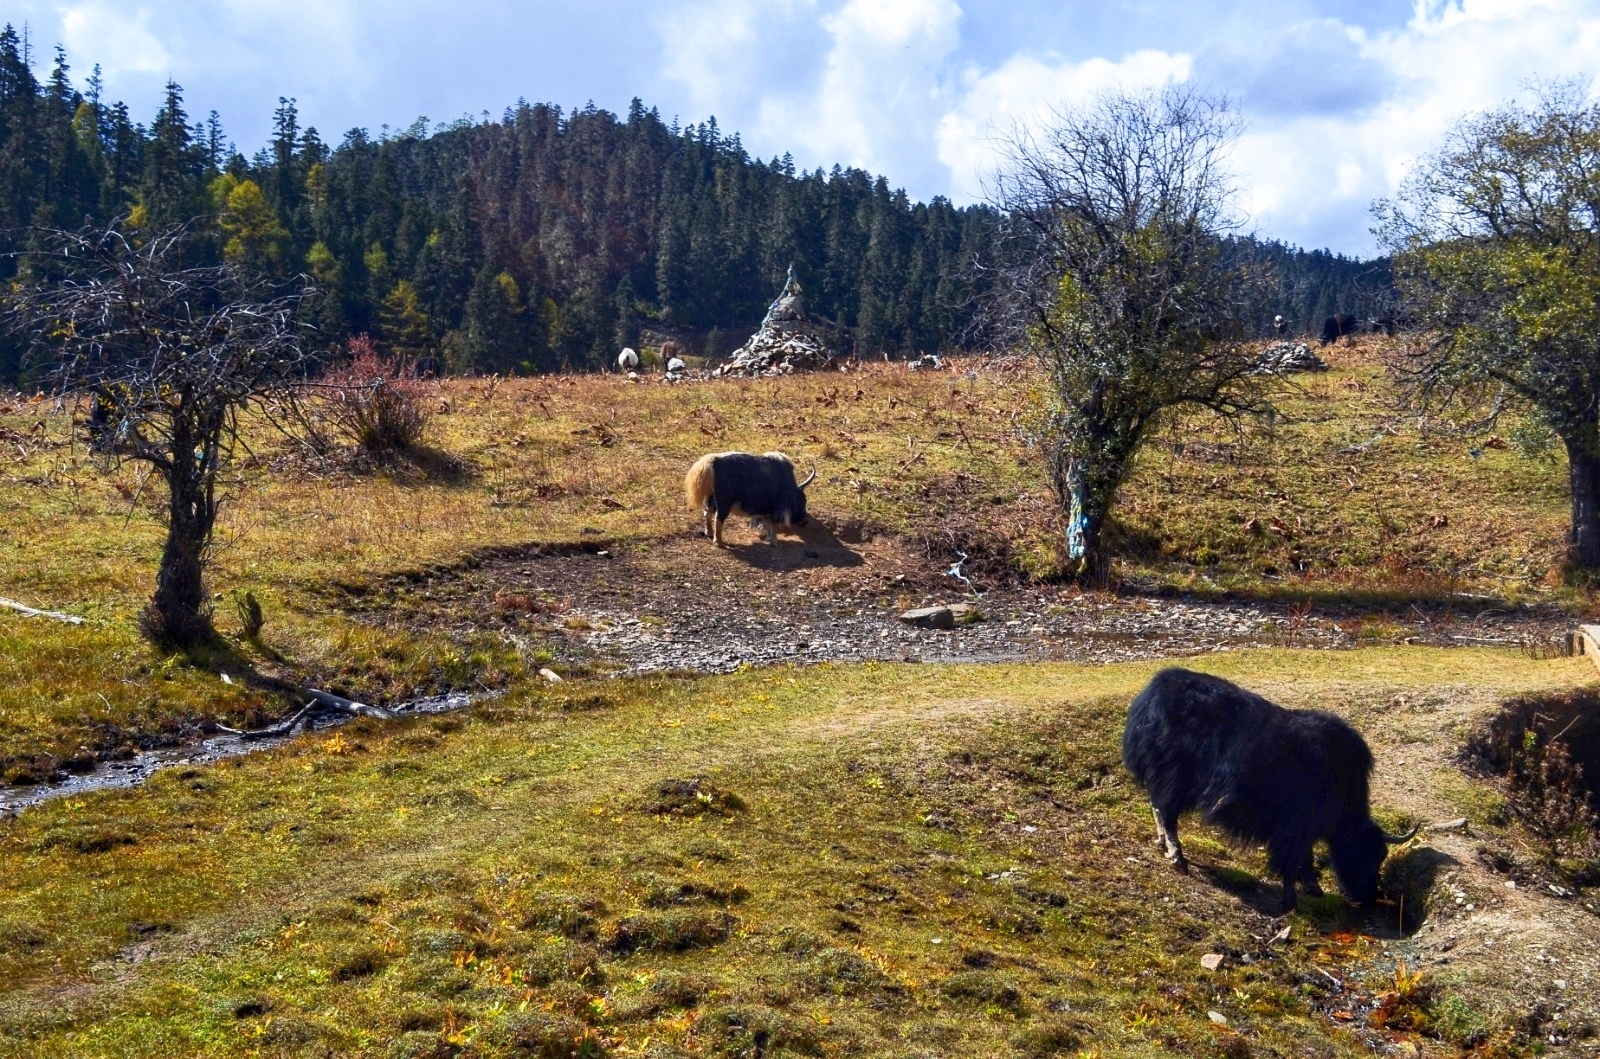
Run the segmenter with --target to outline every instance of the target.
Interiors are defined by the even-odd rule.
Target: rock
[[[913,371],[930,370],[938,370],[943,367],[941,358],[933,354],[925,354],[908,362],[908,368]]]
[[[945,606],[937,606],[909,610],[899,615],[899,621],[919,627],[946,630],[954,628],[955,618],[952,608]]]
[[[986,617],[981,610],[972,604],[962,603],[956,603],[948,606],[956,624],[971,624],[984,621]]]
[[[1310,371],[1326,371],[1330,366],[1304,343],[1281,342],[1267,347],[1260,353],[1254,370],[1256,374],[1271,374],[1282,375]]]
[[[1208,1019],[1213,1023],[1217,1025],[1227,1025],[1228,1019],[1224,1015],[1217,1011],[1208,1009],[1207,1014]]]
[[[1467,831],[1469,824],[1467,818],[1462,817],[1429,825],[1425,830],[1437,832]]]
[[[1223,954],[1215,953],[1209,953],[1201,957],[1200,962],[1202,967],[1209,971],[1215,971],[1219,969],[1223,963],[1225,958]]]
[[[1285,943],[1290,940],[1291,934],[1291,926],[1286,925],[1270,939],[1271,943]]]
[[[823,369],[834,363],[840,343],[834,325],[811,319],[805,311],[802,292],[791,265],[783,290],[771,305],[757,332],[731,355],[728,362],[713,372],[713,376],[768,376]]]
[[[552,670],[547,667],[539,669],[538,675],[548,683],[554,684],[563,682],[562,678]]]

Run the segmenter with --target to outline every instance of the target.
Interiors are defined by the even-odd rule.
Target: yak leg
[[[1308,851],[1301,872],[1300,878],[1304,890],[1309,896],[1316,897],[1324,896],[1320,885],[1312,851]]]
[[[1152,805],[1152,809],[1157,829],[1157,839],[1165,857],[1181,872],[1186,872],[1188,868],[1177,833],[1177,824],[1178,812],[1170,810],[1164,811],[1161,807]]]
[[[1296,886],[1301,878],[1310,876],[1313,870],[1313,846],[1309,844],[1300,850],[1270,847],[1270,862],[1273,869],[1281,874],[1283,882],[1283,912],[1288,913],[1297,907]],[[1315,894],[1314,888],[1317,884],[1313,881],[1307,888],[1307,892]]]
[[[714,525],[715,513],[714,507],[709,502],[703,506],[704,524],[704,534],[708,539],[716,540],[716,533]]]
[[[722,534],[723,524],[735,506],[735,502],[716,497],[715,524],[713,538],[714,543],[718,546],[724,546]]]
[[[776,545],[776,527],[774,523],[771,519],[764,517],[759,517],[759,521],[763,539],[768,545]]]
[[[1293,912],[1297,906],[1296,887],[1296,880],[1293,873],[1288,873],[1284,875],[1283,888],[1283,913]]]

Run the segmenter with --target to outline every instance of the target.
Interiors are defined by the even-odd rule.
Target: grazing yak
[[[1284,709],[1221,678],[1170,667],[1159,672],[1131,703],[1122,742],[1123,762],[1151,799],[1160,847],[1181,872],[1188,868],[1177,834],[1178,815],[1193,808],[1238,839],[1267,845],[1271,867],[1282,878],[1285,911],[1295,907],[1297,881],[1313,896],[1321,896],[1313,863],[1313,845],[1324,838],[1342,890],[1356,904],[1370,904],[1378,897],[1380,869],[1389,844],[1405,841],[1417,832],[1389,836],[1370,818],[1368,785],[1374,758],[1361,736],[1347,722],[1326,711]]]
[[[1349,338],[1359,331],[1359,321],[1351,314],[1339,314],[1325,319],[1320,339],[1322,345],[1331,344],[1341,337]]]
[[[776,544],[776,525],[797,526],[806,523],[806,488],[816,476],[815,468],[804,482],[796,483],[793,464],[782,452],[771,452],[761,455],[737,452],[704,455],[692,465],[685,479],[685,491],[690,508],[703,511],[706,534],[718,546],[722,546],[722,525],[729,513],[736,507],[762,527],[764,539],[770,544]]]
[[[631,348],[624,348],[619,355],[617,362],[619,370],[624,373],[634,371],[639,367],[640,359],[637,353]]]

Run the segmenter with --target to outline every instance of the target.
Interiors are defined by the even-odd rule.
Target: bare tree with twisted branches
[[[74,231],[36,230],[11,299],[12,322],[30,338],[34,357],[44,357],[58,394],[91,394],[90,442],[99,452],[149,465],[168,487],[167,532],[153,596],[140,621],[146,635],[162,645],[190,648],[214,636],[204,579],[219,506],[218,478],[240,444],[240,413],[295,382],[311,361],[299,322],[302,304],[313,292],[304,282],[286,289],[229,264],[193,263],[202,250],[188,225],[158,231],[130,230],[121,222]]]
[[[1244,343],[1252,291],[1261,281],[1245,267],[1226,263],[1220,237],[1234,226],[1226,155],[1240,128],[1230,103],[1178,85],[1141,93],[1108,92],[1080,107],[1055,109],[1040,129],[1014,134],[990,198],[1006,219],[998,296],[991,315],[1005,337],[1038,355],[1052,387],[1041,439],[1055,492],[1068,521],[1070,570],[1078,577],[1104,581],[1110,566],[1103,534],[1119,488],[1140,446],[1165,410],[1184,405],[1204,407],[1230,420],[1269,410],[1256,353]]]

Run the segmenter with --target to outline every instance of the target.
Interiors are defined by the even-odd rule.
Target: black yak
[[[796,483],[793,464],[782,452],[771,452],[761,455],[737,452],[704,455],[693,464],[685,479],[686,497],[691,508],[704,513],[706,535],[718,546],[722,546],[722,525],[729,513],[736,507],[762,526],[763,536],[769,544],[776,544],[776,526],[803,526],[807,519],[805,489],[816,476],[815,468],[804,482]]]
[[[1345,314],[1340,314],[1326,318],[1320,337],[1321,344],[1326,345],[1332,343],[1341,337],[1349,338],[1359,330],[1359,322],[1353,315]]]
[[[1389,844],[1405,841],[1415,834],[1389,836],[1370,818],[1368,785],[1374,758],[1361,736],[1344,719],[1320,710],[1288,710],[1218,677],[1170,667],[1159,672],[1131,703],[1122,743],[1124,764],[1151,798],[1159,846],[1180,871],[1188,869],[1177,834],[1178,815],[1192,808],[1237,838],[1267,845],[1271,868],[1282,877],[1285,911],[1295,907],[1297,880],[1314,896],[1320,896],[1313,860],[1313,845],[1324,838],[1342,890],[1356,904],[1370,904],[1378,897],[1380,869]]]

